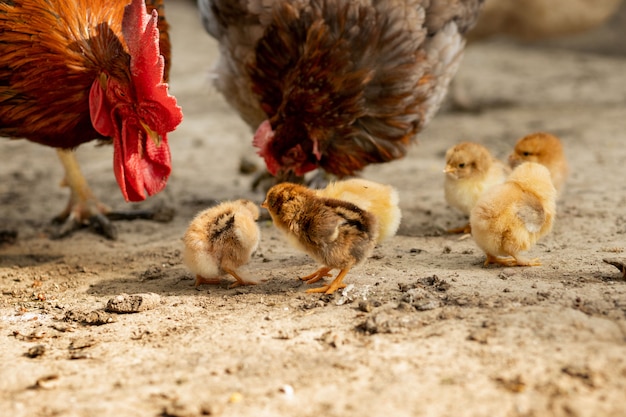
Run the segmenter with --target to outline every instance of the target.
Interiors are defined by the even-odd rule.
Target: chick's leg
[[[312,284],[316,282],[325,277],[331,276],[329,273],[332,269],[333,268],[323,267],[311,274],[300,278],[301,280],[306,282],[308,284]]]
[[[459,227],[447,230],[447,233],[454,234],[461,234],[459,233],[467,234],[471,233],[471,227],[469,223],[466,224],[466,225]]]
[[[336,291],[341,288],[345,288],[346,284],[342,283],[342,281],[345,276],[349,272],[350,268],[345,268],[340,271],[336,278],[332,281],[330,285],[326,285],[318,288],[309,289],[305,292],[310,293],[319,293],[332,294]]]
[[[530,260],[517,256],[512,255],[509,257],[504,258],[487,254],[487,257],[484,263],[484,266],[488,266],[490,264],[497,264],[510,267],[517,266],[540,266],[541,262],[537,259]]]
[[[234,277],[237,281],[229,286],[229,290],[230,289],[240,286],[249,285],[256,285],[256,282],[244,280],[241,276],[238,275],[236,271],[231,269],[225,268],[223,268],[225,272],[226,272]]]
[[[206,278],[200,275],[196,275],[196,278],[194,286],[197,288],[200,285],[204,284],[208,284],[215,285],[220,283],[222,281],[218,278]]]

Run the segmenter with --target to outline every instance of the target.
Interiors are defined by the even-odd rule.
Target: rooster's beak
[[[160,135],[156,132],[150,129],[147,124],[142,121],[140,121],[141,124],[144,130],[147,134],[150,137],[157,147],[159,147],[162,141],[162,139]]]

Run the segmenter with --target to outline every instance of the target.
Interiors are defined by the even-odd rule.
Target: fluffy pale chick
[[[257,283],[243,279],[237,269],[249,262],[252,255],[258,246],[260,238],[260,231],[256,221],[259,216],[259,209],[256,204],[248,200],[225,201],[217,206],[209,208],[199,213],[191,222],[183,239],[184,243],[183,262],[196,277],[195,286],[202,284],[219,284],[221,275],[231,274],[237,281],[228,288],[232,288],[242,285],[253,285]]]
[[[481,197],[471,212],[470,219],[472,235],[476,243],[486,254],[485,266],[494,263],[510,266],[536,266],[541,265],[538,259],[525,259],[519,254],[532,248],[537,240],[551,231],[556,210],[556,191],[551,181],[549,171],[542,165],[531,162],[526,162],[515,168],[504,184],[494,186]]]
[[[377,244],[395,235],[400,224],[401,218],[401,211],[399,207],[399,197],[396,189],[392,186],[358,178],[345,180],[332,182],[326,188],[316,191],[318,196],[328,198],[332,198],[347,201],[356,205],[363,210],[370,212],[376,217],[378,224],[378,237]]]
[[[307,292],[332,294],[337,290],[346,286],[342,281],[350,269],[362,262],[370,256],[378,239],[378,226],[375,216],[350,202],[317,196],[315,191],[300,185],[289,183],[281,183],[270,188],[262,206],[268,210],[276,227],[282,232],[294,246],[308,254],[323,266],[313,273],[300,279],[310,285],[329,275],[329,271],[336,268],[341,270],[331,284],[307,290]]]
[[[479,144],[471,142],[462,142],[448,149],[445,156],[446,160],[444,187],[444,194],[447,203],[461,212],[468,216],[482,194],[487,190],[495,185],[503,183],[510,171],[503,163],[493,157],[485,147]],[[471,229],[469,223],[463,226],[448,230],[449,233],[470,233]]]
[[[562,144],[559,138],[549,133],[538,132],[526,136],[518,140],[513,151],[509,157],[509,165],[513,168],[525,161],[534,162],[544,165],[550,172],[553,183],[558,193],[562,192],[569,170]]]

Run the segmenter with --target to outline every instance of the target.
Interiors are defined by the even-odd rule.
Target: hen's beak
[[[162,139],[160,135],[156,132],[150,129],[147,124],[142,121],[140,121],[140,123],[146,133],[155,144],[158,148],[159,147],[162,141]]]

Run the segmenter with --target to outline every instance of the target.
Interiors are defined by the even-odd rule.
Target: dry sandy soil
[[[174,171],[166,191],[139,206],[167,205],[176,209],[175,220],[165,224],[142,221],[118,223],[119,239],[111,242],[85,229],[62,241],[48,238],[48,220],[63,208],[68,190],[58,187],[62,172],[53,150],[22,141],[1,141],[0,227],[19,230],[17,241],[0,246],[0,411],[3,416],[459,416],[622,416],[626,414],[626,282],[616,268],[603,262],[603,258],[626,259],[626,189],[623,164],[626,160],[626,56],[623,43],[625,20],[591,34],[541,46],[495,41],[469,47],[458,80],[485,109],[479,114],[441,112],[404,160],[367,169],[363,176],[398,187],[404,217],[398,235],[377,248],[373,257],[347,276],[348,291],[330,296],[309,295],[297,277],[316,268],[311,259],[291,249],[268,221],[261,222],[262,242],[246,271],[261,284],[228,290],[230,282],[194,289],[192,277],[181,263],[181,237],[192,215],[218,200],[245,197],[261,202],[264,195],[250,191],[251,177],[239,173],[241,157],[254,158],[250,132],[210,85],[209,71],[216,57],[216,45],[201,31],[192,3],[180,1],[168,7],[175,53],[171,86],[185,112],[185,121],[171,137]],[[485,143],[498,157],[505,157],[518,137],[537,130],[551,131],[563,138],[573,172],[559,204],[554,231],[529,253],[543,261],[542,267],[520,268],[482,267],[484,256],[471,240],[443,234],[444,229],[464,222],[443,200],[443,152],[461,139]],[[85,145],[78,151],[85,173],[97,194],[116,208],[125,208],[111,170],[111,149]],[[122,294],[155,293],[159,298],[135,314],[117,314],[104,311],[108,301]]]

